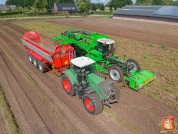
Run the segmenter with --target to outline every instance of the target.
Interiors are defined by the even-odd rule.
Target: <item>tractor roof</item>
[[[97,41],[103,43],[110,44],[114,44],[116,42],[114,40],[105,38],[100,38],[102,39],[98,39]]]
[[[91,64],[95,63],[95,61],[87,57],[81,56],[83,57],[78,57],[71,60],[71,63],[75,65],[76,66],[81,67],[79,68],[87,66]]]

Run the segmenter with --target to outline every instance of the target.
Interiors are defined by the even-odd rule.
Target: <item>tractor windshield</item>
[[[114,49],[113,45],[114,47],[114,44],[108,44],[100,42],[98,42],[98,50],[102,52],[103,54],[103,56],[107,56],[109,54],[113,53]]]
[[[92,63],[94,64],[91,64],[87,66],[83,67],[83,69],[82,69],[85,73],[85,74],[89,75],[88,74],[92,73],[96,73],[96,71],[95,66],[96,68],[96,63]]]

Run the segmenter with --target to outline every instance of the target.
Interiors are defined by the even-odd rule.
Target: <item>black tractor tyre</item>
[[[47,71],[47,70],[44,65],[44,62],[43,61],[39,61],[38,63],[38,67],[41,72],[43,73]]]
[[[114,97],[109,99],[118,99],[119,101],[120,97],[120,90],[116,87],[114,83],[112,84],[111,85],[112,88],[111,89],[114,93]]]
[[[137,70],[139,73],[141,69],[140,66],[140,65],[136,60],[132,59],[128,59],[125,63],[126,63],[127,67],[132,66],[132,68],[128,70],[130,71],[128,72],[132,72],[133,70]],[[130,64],[130,65],[129,66],[129,64]]]
[[[73,85],[74,85],[74,83],[72,79],[70,78],[65,74],[63,74],[61,78],[61,80],[62,86],[64,90],[67,94],[72,96],[76,95],[76,91]]]
[[[35,66],[37,69],[38,67],[38,61],[35,57],[33,60],[34,67]]]
[[[122,69],[118,66],[111,66],[109,69],[109,76],[113,81],[120,82],[123,80],[123,76],[124,76]]]
[[[31,64],[32,63],[33,65],[33,59],[34,59],[32,55],[30,54],[28,54],[28,58]]]
[[[82,97],[82,101],[84,106],[88,113],[90,113],[92,115],[96,115],[102,112],[103,108],[103,104],[102,104],[101,100],[95,92],[94,92],[90,94],[84,94]]]

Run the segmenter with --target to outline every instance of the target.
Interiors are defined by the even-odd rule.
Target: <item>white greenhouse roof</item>
[[[87,66],[91,64],[95,63],[95,61],[87,57],[81,56],[83,57],[78,57],[71,60],[71,63],[75,65],[76,66],[81,67],[79,68]]]

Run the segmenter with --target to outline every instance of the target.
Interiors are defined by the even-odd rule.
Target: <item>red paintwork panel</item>
[[[74,48],[67,44],[65,45],[60,45],[56,46],[55,50],[52,52],[50,52],[44,48],[43,49],[40,45],[42,44],[40,37],[40,35],[36,32],[30,31],[25,33],[22,39],[29,43],[30,45],[27,46],[31,47],[29,49],[26,45],[25,47],[31,55],[33,55],[36,59],[41,60],[42,60],[46,63],[53,65],[56,68],[61,72],[63,67],[68,67],[70,64],[70,60],[74,58],[75,56],[75,52]],[[53,60],[53,62],[51,62],[46,59],[49,59],[44,57],[38,53],[37,54],[36,48],[37,49],[43,52],[42,53],[47,53],[45,54],[50,56]],[[31,48],[35,48],[35,50],[34,51],[30,49]],[[34,46],[32,47],[29,46]],[[44,43],[45,45],[45,42]]]
[[[40,36],[37,32],[31,31],[27,32],[24,34],[24,38],[25,37],[33,41],[39,43],[37,44],[41,44],[41,41]]]
[[[40,61],[40,60],[44,60],[42,59],[44,58],[35,52],[31,50],[28,52],[36,58],[36,59]]]

